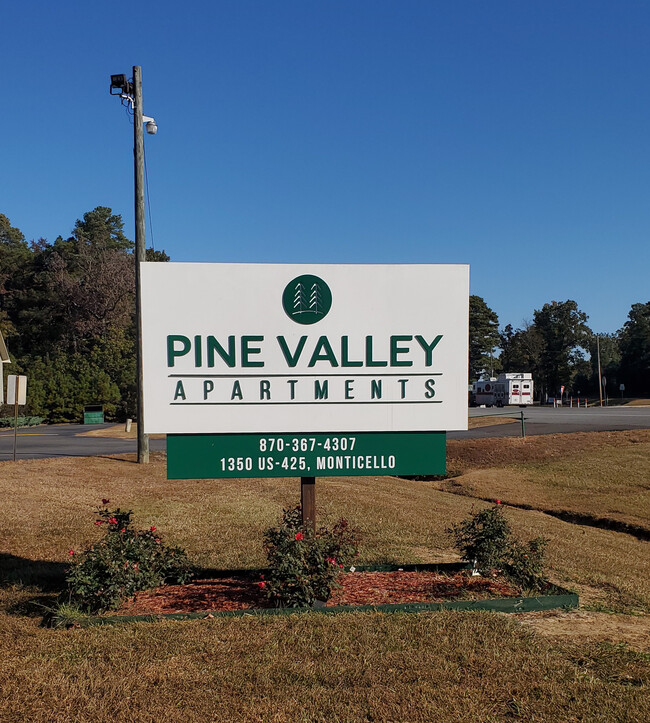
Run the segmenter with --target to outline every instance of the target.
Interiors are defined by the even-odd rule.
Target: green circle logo
[[[325,317],[331,308],[332,298],[330,289],[326,283],[317,276],[309,275],[302,275],[294,279],[285,287],[282,298],[283,307],[287,315],[295,322],[307,325],[316,323]]]

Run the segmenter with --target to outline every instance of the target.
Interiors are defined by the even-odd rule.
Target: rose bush
[[[95,613],[118,608],[122,602],[140,591],[150,589],[166,583],[184,583],[190,580],[193,573],[185,553],[181,548],[165,546],[154,525],[147,530],[135,529],[132,525],[132,511],[110,510],[98,507],[98,518],[94,524],[103,527],[104,535],[98,542],[79,553],[70,549],[70,563],[66,577],[68,587],[66,603],[73,605],[88,613]],[[101,501],[106,505],[110,500]]]
[[[447,530],[464,560],[470,563],[482,574],[492,574],[496,571],[500,572],[512,582],[528,592],[539,592],[549,585],[545,569],[545,552],[546,540],[540,536],[524,544],[513,537],[510,527],[505,517],[501,503],[498,499],[496,504],[490,508],[485,508]]]
[[[321,526],[315,533],[311,526],[302,524],[301,506],[284,510],[279,526],[268,529],[264,536],[264,545],[268,563],[266,578],[260,585],[276,607],[300,607],[313,605],[316,600],[323,601],[329,599],[332,589],[338,585],[337,579],[342,570],[353,561],[357,553],[359,538],[358,532],[350,527],[346,519],[341,519],[330,529]]]

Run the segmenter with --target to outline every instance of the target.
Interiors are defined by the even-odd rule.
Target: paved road
[[[42,425],[17,430],[17,459],[69,456],[83,456],[106,455],[137,452],[136,440],[78,436],[82,433],[95,429],[114,426],[110,424],[102,425]],[[0,461],[13,460],[13,430],[7,430],[3,428],[0,432]],[[153,451],[166,449],[165,439],[152,439],[149,446]]]
[[[77,436],[82,433],[94,429],[112,426],[107,425],[46,425],[18,430],[17,443],[17,459],[41,458],[46,457],[108,455],[136,452],[136,440],[131,440]],[[579,409],[566,407],[557,409],[535,407],[524,409],[526,435],[586,431],[603,431],[650,428],[650,407],[620,407]],[[447,436],[451,439],[517,436],[521,434],[520,411],[518,407],[500,409],[470,409],[470,417],[503,415],[517,418],[515,423],[505,425],[482,427],[462,432],[449,432]],[[0,433],[0,461],[13,460],[13,431],[3,429]],[[150,444],[152,451],[164,451],[166,447],[165,439],[151,439]]]
[[[530,407],[522,410],[518,407],[482,409],[478,408],[470,409],[470,417],[493,416],[501,415],[516,418],[516,423],[489,427],[481,427],[463,432],[448,432],[449,439],[494,437],[501,436],[517,436],[521,435],[520,413],[524,412],[526,435],[596,431],[608,431],[650,428],[650,406],[647,407],[603,407],[577,408]]]

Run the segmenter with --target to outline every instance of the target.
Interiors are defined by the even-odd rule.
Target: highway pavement
[[[607,407],[573,408],[531,407],[523,409],[516,407],[482,409],[478,408],[468,410],[470,417],[493,416],[509,417],[514,420],[512,424],[480,427],[466,431],[448,432],[448,439],[483,438],[521,435],[520,412],[524,412],[526,435],[557,433],[643,429],[650,429],[650,406],[644,407]],[[106,437],[80,436],[84,432],[113,425],[42,425],[17,430],[17,460],[50,457],[111,455],[136,452],[136,439],[115,439]],[[3,428],[0,432],[0,461],[9,461],[13,459],[14,430]],[[150,439],[151,451],[163,451],[167,448],[165,439]]]
[[[496,426],[479,427],[468,431],[447,433],[449,439],[513,436],[521,436],[521,413],[524,413],[524,423],[526,435],[579,432],[628,430],[633,429],[650,429],[650,407],[625,407],[621,406],[603,407],[539,407],[539,406],[523,408],[513,406],[502,408],[470,408],[469,417],[496,416],[515,419],[515,423]]]
[[[43,425],[18,429],[16,438],[17,460],[50,457],[111,455],[137,452],[136,439],[115,439],[106,437],[78,436],[91,430],[112,427],[112,424],[89,425],[69,424],[59,424],[55,425]],[[13,460],[14,431],[2,427],[0,431],[0,461]],[[165,451],[167,442],[163,439],[150,439],[150,447],[151,451]]]

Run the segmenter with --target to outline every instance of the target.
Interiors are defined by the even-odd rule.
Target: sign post
[[[13,456],[13,461],[16,461],[17,437],[18,406],[26,404],[27,377],[18,375],[8,375],[7,382],[7,404],[14,404],[14,433]]]
[[[315,531],[316,524],[315,493],[315,477],[301,477],[301,503],[302,521],[305,525],[310,524]]]
[[[303,518],[315,524],[315,477],[336,476],[444,474],[446,470],[446,430],[467,429],[467,394],[469,267],[462,265],[345,265],[142,263],[142,286],[145,434],[167,433],[167,478],[300,477]]]

